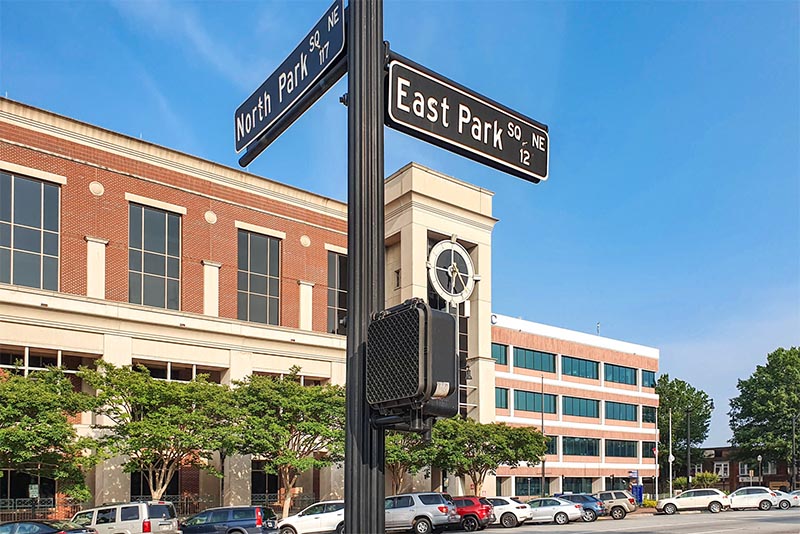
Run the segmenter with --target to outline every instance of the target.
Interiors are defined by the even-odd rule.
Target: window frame
[[[492,342],[491,346],[492,348],[492,357],[498,365],[508,365],[508,345],[497,343]],[[500,353],[502,348],[502,355]]]
[[[552,373],[556,373],[555,354],[522,347],[515,346],[513,352],[513,360],[515,368],[527,369],[537,371]]]
[[[509,388],[495,387],[495,407],[498,409],[509,409]]]
[[[606,400],[605,403],[605,418],[610,420],[632,422],[638,422],[638,405]]]
[[[606,382],[609,382],[637,386],[637,369],[635,368],[608,363],[604,363],[604,377]],[[627,378],[628,375],[633,378]]]
[[[514,407],[515,411],[522,411],[534,413],[541,413],[544,409],[544,413],[557,414],[557,400],[556,395],[545,393],[543,398],[542,393],[524,390],[514,389]],[[540,409],[536,410],[537,399]],[[552,406],[552,410],[549,410],[550,406]]]
[[[561,365],[562,375],[570,376],[595,380],[599,380],[599,362],[595,361],[566,355],[561,355]],[[587,367],[594,370],[592,372],[585,372]],[[579,367],[576,371],[575,366]]]
[[[237,228],[237,319],[248,323],[272,326],[281,326],[282,289],[282,275],[283,240],[278,237],[243,228]],[[262,273],[253,269],[254,254],[253,245],[254,240],[263,240],[264,254],[264,268]],[[263,307],[264,321],[258,320],[260,317],[253,318],[253,309],[254,299],[264,299]],[[263,283],[264,291],[253,291],[253,282]],[[273,252],[278,256],[274,263],[278,274],[272,272],[273,260]],[[246,253],[243,257],[242,244],[243,237],[246,241]],[[270,310],[274,304],[274,311]],[[259,254],[258,261],[262,260]]]
[[[182,276],[183,222],[181,214],[131,201],[128,210],[128,303],[160,309],[181,311]],[[147,228],[148,213],[152,221],[153,216],[163,217],[164,231],[163,252],[155,248],[147,248],[148,235]],[[163,287],[157,292],[159,296],[164,295],[161,304],[157,304],[153,301],[147,302],[147,282],[157,284],[163,283]],[[163,272],[148,272],[148,262],[151,270],[163,267]],[[171,238],[177,240],[177,251],[173,250]],[[177,235],[172,235],[173,224],[177,224]],[[138,210],[138,215],[134,216],[134,210]],[[172,298],[170,293],[175,293]]]
[[[347,314],[348,276],[347,270],[349,266],[347,254],[343,254],[332,250],[327,250],[327,279],[328,283],[327,290],[326,321],[326,332],[340,335],[347,335],[346,325],[342,324],[341,319]],[[344,307],[337,305],[342,303],[342,298],[344,298]],[[341,274],[344,262],[344,276]],[[340,287],[343,281],[344,288]],[[334,284],[330,285],[333,280]]]
[[[589,399],[564,395],[562,398],[562,414],[568,416],[583,417],[596,419],[600,419],[600,401],[596,399]],[[588,409],[589,406],[594,406],[593,410]],[[577,412],[586,412],[584,413],[575,413]]]

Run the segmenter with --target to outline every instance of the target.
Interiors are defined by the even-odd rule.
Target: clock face
[[[437,294],[442,297],[445,301],[456,304],[466,301],[474,288],[474,268],[469,254],[464,247],[455,242],[447,240],[438,243],[432,247],[429,258],[429,276],[433,287]]]

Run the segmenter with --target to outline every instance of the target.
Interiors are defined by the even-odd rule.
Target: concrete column
[[[493,400],[495,385],[495,362],[491,355],[492,331],[491,318],[491,242],[487,240],[472,249],[471,254],[476,273],[480,277],[470,298],[471,313],[469,319],[469,356],[468,363],[470,367],[473,379],[471,384],[476,388],[472,393],[473,400],[469,401],[478,406],[470,415],[482,423],[491,423],[495,421],[496,413]]]
[[[313,291],[314,283],[300,280],[298,283],[300,287],[299,290],[299,328],[302,330],[312,330],[313,306]]]
[[[105,250],[108,240],[89,236],[84,236],[87,243],[87,263],[86,267],[87,279],[87,291],[86,295],[90,297],[104,299],[105,297]]]
[[[400,240],[401,274],[401,302],[414,297],[419,297],[427,300],[428,274],[426,265],[427,259],[427,228],[421,224],[412,224],[402,227]]]
[[[219,271],[221,267],[221,263],[206,260],[202,260],[204,277],[203,284],[203,314],[216,317],[219,317]]]
[[[221,498],[223,506],[248,505],[251,503],[252,487],[251,481],[252,455],[230,455],[226,460],[223,472],[225,482],[223,494]],[[222,375],[222,383],[229,384],[235,381],[241,380],[252,374],[253,363],[252,365],[253,356],[251,352],[230,350],[228,370]]]

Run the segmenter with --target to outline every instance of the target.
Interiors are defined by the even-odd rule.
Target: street
[[[554,532],[579,534],[600,532],[607,533],[643,534],[718,534],[732,532],[754,532],[776,534],[800,534],[800,507],[787,510],[722,512],[718,514],[703,512],[687,512],[671,516],[642,513],[632,514],[619,522],[609,518],[602,518],[593,523],[575,522],[561,526],[552,523],[546,524],[527,524],[509,531],[518,534]],[[506,531],[502,527],[495,526],[490,529],[495,532]]]

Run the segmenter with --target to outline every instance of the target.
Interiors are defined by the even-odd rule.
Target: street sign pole
[[[371,426],[371,409],[366,399],[366,342],[371,313],[384,309],[384,157],[383,150],[384,78],[383,9],[382,0],[351,0],[349,8],[349,19],[347,27],[348,61],[348,250],[349,272],[346,385],[345,531],[354,534],[384,532],[384,429]]]

